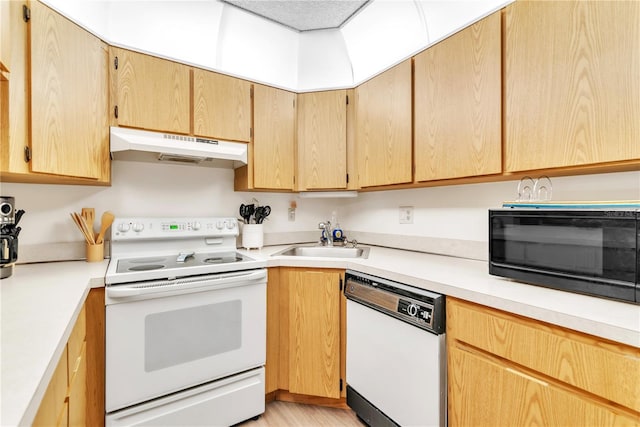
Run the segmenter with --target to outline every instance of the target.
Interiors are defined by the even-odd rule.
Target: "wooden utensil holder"
[[[86,262],[100,262],[104,260],[104,242],[97,244],[92,244],[86,243]]]

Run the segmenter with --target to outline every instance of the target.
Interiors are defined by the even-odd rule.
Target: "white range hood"
[[[209,139],[190,136],[115,127],[110,127],[110,152],[113,160],[120,160],[150,162],[167,162],[187,164],[209,167],[236,168],[247,164],[247,144]]]

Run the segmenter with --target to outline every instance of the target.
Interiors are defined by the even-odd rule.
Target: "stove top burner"
[[[156,270],[160,269],[165,268],[165,265],[149,264],[145,264],[141,265],[138,265],[128,268],[128,271],[141,271]]]
[[[192,256],[187,257],[184,262],[178,262],[178,254],[167,256],[160,256],[118,259],[116,273],[128,273],[158,270],[181,270],[201,266],[240,263],[252,260],[234,251],[222,252],[196,253]]]
[[[239,262],[243,260],[243,258],[237,255],[233,255],[235,256],[226,256],[228,257],[221,256],[205,258],[203,261],[204,263],[213,264],[218,264],[234,262]]]

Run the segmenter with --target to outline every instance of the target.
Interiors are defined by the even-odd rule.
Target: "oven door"
[[[171,393],[264,365],[266,354],[266,269],[180,279],[109,286],[106,290],[106,411],[110,412]]]

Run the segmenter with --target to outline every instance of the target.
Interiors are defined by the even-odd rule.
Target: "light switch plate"
[[[399,223],[402,224],[413,224],[414,212],[414,207],[412,206],[400,206],[399,209]]]

